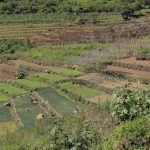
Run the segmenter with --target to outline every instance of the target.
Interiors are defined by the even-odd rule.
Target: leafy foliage
[[[20,67],[17,71],[16,73],[16,77],[19,79],[24,79],[29,75],[28,71],[25,67]]]
[[[129,121],[116,128],[116,129],[114,132],[112,137],[110,138],[109,139],[109,143],[106,142],[104,148],[106,150],[128,150],[126,149],[134,150],[132,149],[141,150],[149,150],[150,144],[150,121],[149,116],[144,116],[146,117],[141,117],[136,119],[133,121]]]
[[[11,1],[5,0],[7,1],[0,1],[0,13],[3,14],[9,14],[28,13],[34,13],[43,12],[47,13],[52,12],[73,12],[77,13],[86,12],[104,12],[121,11],[126,7],[136,8],[134,7],[140,5],[145,6],[150,5],[150,4],[149,0],[136,0],[132,1],[116,0],[111,0],[107,1],[103,0],[92,0],[94,1],[88,0],[25,0],[27,1],[21,0],[20,1],[16,0]]]
[[[0,141],[0,148],[3,149],[29,149],[31,150],[36,149],[40,149],[67,150],[100,150],[101,148],[101,133],[90,123],[86,122],[84,117],[80,115],[76,114],[72,116],[61,121],[59,120],[52,120],[47,129],[44,125],[42,126],[37,123],[37,126],[35,130],[34,129],[32,133],[23,134],[19,133],[19,134],[8,135],[7,139],[5,138],[6,139],[1,138]]]
[[[115,94],[115,98],[116,96],[117,102],[114,104],[113,109],[113,115],[115,115],[120,121],[133,120],[133,119],[142,115],[145,115],[150,114],[150,91],[149,89],[147,90],[135,88],[133,88],[126,86],[125,88],[118,90]]]
[[[28,39],[27,41],[23,40],[15,39],[10,39],[8,40],[1,40],[0,43],[0,53],[3,54],[13,54],[17,51],[20,50],[25,51],[29,50],[35,46],[36,45],[32,44]]]

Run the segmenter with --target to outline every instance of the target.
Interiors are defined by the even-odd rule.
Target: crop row
[[[62,76],[57,74],[47,73],[39,73],[35,74],[30,75],[30,77],[29,78],[33,80],[37,80],[42,82],[53,83],[61,82],[69,80],[69,78],[67,77]]]
[[[23,89],[15,87],[7,83],[0,83],[0,91],[5,94],[12,97],[19,95],[25,94],[27,91]]]
[[[82,85],[71,83],[73,82],[63,82],[65,83],[60,83],[58,84],[58,88],[60,89],[64,92],[69,94],[69,96],[77,100],[77,101],[81,101],[86,102],[86,100],[90,98],[95,97],[101,94],[100,91],[96,90],[97,89],[87,87]],[[89,103],[88,100],[87,103]]]

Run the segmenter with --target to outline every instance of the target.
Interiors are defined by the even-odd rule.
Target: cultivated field
[[[48,15],[43,21],[41,16],[41,18],[33,20],[33,17],[24,20],[21,15],[19,21],[17,16],[11,16],[17,19],[10,23],[11,18],[8,17],[4,22],[0,21],[0,39],[7,39],[16,38],[30,40],[38,45],[28,51],[22,50],[14,52],[13,51],[14,59],[10,59],[7,55],[6,60],[0,60],[0,135],[6,134],[8,130],[12,132],[18,129],[31,129],[38,121],[44,124],[51,117],[63,118],[77,112],[88,112],[89,115],[87,120],[92,120],[95,112],[92,111],[96,110],[97,115],[102,113],[98,110],[102,107],[107,109],[107,105],[112,103],[114,99],[113,94],[116,90],[127,85],[144,89],[150,86],[150,61],[149,52],[150,40],[148,35],[150,34],[149,25],[149,21],[150,15],[146,15],[142,19],[138,19],[125,22],[116,15],[109,18],[102,23],[99,20],[96,25],[90,24],[90,19],[87,25],[81,26],[77,25],[71,26],[66,26],[65,18],[64,21],[64,27],[54,27],[48,23],[50,22],[55,24],[57,20],[48,20]],[[25,68],[29,75],[23,79],[17,79],[17,73],[20,68]],[[116,22],[112,28],[112,23],[116,17],[118,22]],[[130,30],[134,27],[134,31]],[[2,127],[6,130],[1,130]],[[30,21],[27,23],[24,21]]]

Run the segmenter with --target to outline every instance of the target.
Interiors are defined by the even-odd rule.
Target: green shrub
[[[19,67],[16,73],[17,80],[18,79],[24,79],[29,76],[28,70],[24,67],[20,67],[20,69]]]
[[[29,50],[34,47],[36,46],[33,44],[28,40],[11,39],[8,40],[0,40],[0,54],[13,54],[17,51],[25,51]]]
[[[149,150],[150,144],[150,121],[149,116],[145,116],[147,117],[142,117],[138,118],[133,121],[129,121],[123,124],[116,128],[111,138],[110,136],[109,139],[104,145],[104,150]]]
[[[138,53],[145,54],[150,54],[150,47],[145,47],[138,49]]]
[[[1,137],[0,141],[0,149],[6,149],[4,150],[14,149],[19,150],[23,149],[36,150],[34,149],[41,150],[92,150],[101,150],[101,135],[100,131],[89,122],[86,122],[84,117],[80,115],[76,114],[74,114],[74,115],[70,117],[60,121],[61,120],[51,120],[49,126],[47,127],[37,123],[35,130],[32,131],[24,134],[18,133],[20,134],[15,134],[9,135],[6,137],[2,139]]]
[[[150,114],[150,89],[146,90],[143,89],[133,88],[127,86],[124,88],[119,90],[115,93],[115,97],[117,100],[117,101],[113,106],[113,110],[112,114],[118,118],[118,120],[123,121],[129,120],[133,120],[133,119],[142,115],[145,115]]]

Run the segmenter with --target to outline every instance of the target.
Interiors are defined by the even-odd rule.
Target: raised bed
[[[45,100],[49,102],[49,104],[53,109],[59,113],[64,116],[69,115],[72,113],[73,113],[73,112],[75,108],[79,108],[81,109],[85,107],[86,106],[78,102],[74,101],[73,100],[66,97],[62,95],[54,90],[50,88],[48,88],[43,90],[42,90],[38,92],[41,97]]]
[[[35,81],[23,79],[18,79],[20,80],[15,80],[11,82],[14,86],[21,88],[22,88],[28,91],[35,90],[48,87],[49,85],[45,83],[38,81],[35,80]]]
[[[5,83],[0,83],[0,91],[3,93],[8,94],[8,95],[13,97],[19,95],[25,94],[27,91],[23,89],[19,88],[17,88],[9,84]]]
[[[50,70],[48,71],[52,72],[63,75],[68,76],[74,76],[75,77],[84,75],[84,73],[77,70],[69,69],[61,67],[54,67]]]
[[[31,129],[35,124],[38,120],[37,121],[37,117],[40,113],[44,115],[44,119],[41,120],[43,121],[47,119],[47,117],[43,109],[37,104],[33,104],[31,100],[33,99],[29,96],[25,96],[23,97],[19,97],[14,100],[15,105],[16,109],[18,115],[21,120],[22,124],[23,124],[22,129]]]
[[[66,81],[70,79],[67,77],[62,76],[57,74],[49,73],[39,73],[35,74],[30,75],[30,77],[29,78],[33,80],[36,80],[34,79],[41,81],[51,83],[56,83]]]
[[[100,91],[96,89],[87,87],[82,85],[71,83],[73,82],[66,82],[58,84],[58,88],[59,88],[66,93],[71,97],[77,100],[77,101],[81,101],[85,103],[89,103],[88,99],[100,95]]]

